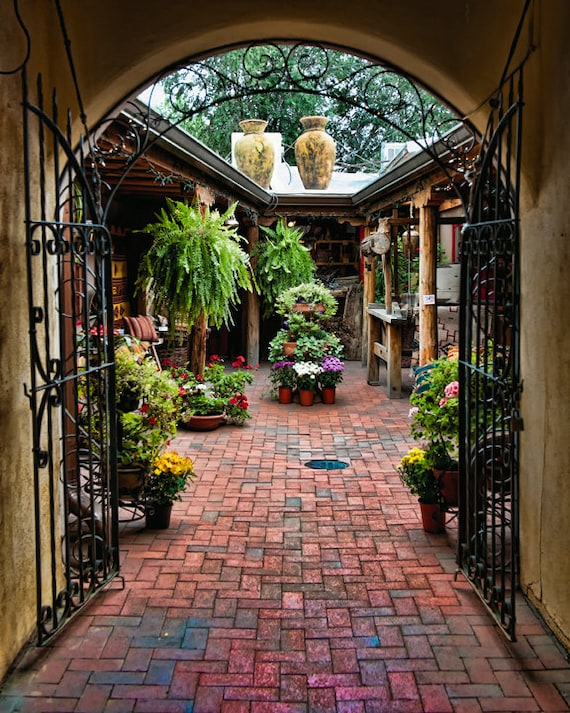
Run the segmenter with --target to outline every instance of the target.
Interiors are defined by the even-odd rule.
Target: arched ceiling
[[[436,3],[414,0],[402,3],[391,0],[352,0],[350,6],[338,0],[290,0],[286,3],[259,4],[225,0],[189,4],[184,0],[170,0],[165,7],[152,0],[138,0],[136,4],[118,3],[114,0],[61,0],[80,87],[90,125],[94,123],[162,70],[192,56],[210,54],[234,43],[276,39],[304,40],[329,43],[391,63],[414,76],[464,114],[471,114],[486,100],[498,84],[524,0],[440,0]],[[32,27],[58,21],[53,4],[44,5],[40,11],[35,0],[21,0],[23,20]],[[52,32],[49,36],[49,57],[54,76],[61,75],[65,59],[61,37]],[[32,48],[32,60],[45,71],[46,48],[36,44]]]

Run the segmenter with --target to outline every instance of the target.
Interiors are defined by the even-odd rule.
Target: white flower
[[[307,377],[315,379],[322,371],[322,367],[318,364],[313,362],[299,362],[294,364],[294,369],[298,377]]]

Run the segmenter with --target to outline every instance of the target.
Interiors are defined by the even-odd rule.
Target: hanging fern
[[[261,297],[263,310],[263,316],[267,317],[273,312],[275,301],[282,292],[292,286],[313,281],[316,267],[308,249],[301,242],[303,232],[299,229],[288,227],[284,218],[280,216],[275,229],[261,226],[266,238],[261,240],[253,247],[252,254],[255,274]]]
[[[232,205],[222,214],[205,206],[203,214],[197,201],[191,205],[166,198],[167,205],[156,216],[157,220],[140,231],[153,236],[153,244],[141,263],[137,280],[137,288],[148,291],[154,314],[166,314],[172,335],[178,322],[187,324],[190,329],[202,314],[206,315],[210,324],[217,327],[232,323],[231,308],[240,303],[240,289],[253,291],[254,285],[248,254],[240,245],[246,240],[238,235],[236,229],[225,224],[228,218],[233,215],[237,204]]]

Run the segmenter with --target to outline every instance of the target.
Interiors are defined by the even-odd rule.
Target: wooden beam
[[[419,362],[420,366],[435,360],[438,354],[437,341],[436,273],[437,219],[437,208],[430,206],[422,206],[420,210],[420,250],[419,283]]]
[[[259,363],[260,359],[260,302],[258,294],[253,292],[248,292],[246,300],[247,320],[246,351],[246,356],[248,364],[255,365]],[[258,241],[259,237],[259,229],[258,225],[250,225],[247,230],[247,236],[249,251],[250,252]]]

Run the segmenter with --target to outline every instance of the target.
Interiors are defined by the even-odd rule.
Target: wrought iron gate
[[[515,636],[515,593],[518,583],[518,473],[519,433],[522,427],[519,411],[520,384],[519,361],[519,225],[518,221],[519,171],[523,75],[521,67],[505,80],[492,103],[492,111],[482,149],[471,196],[468,222],[463,229],[462,252],[461,333],[460,381],[462,385],[460,434],[463,483],[459,514],[459,564],[501,627],[512,640]]]
[[[31,377],[27,390],[33,417],[38,643],[45,643],[102,586],[118,573],[118,513],[115,468],[115,410],[113,346],[108,336],[113,324],[111,285],[111,239],[100,218],[100,210],[83,168],[91,155],[86,145],[73,141],[69,116],[66,131],[61,130],[56,97],[46,111],[40,77],[32,100],[24,68],[22,72],[24,112],[26,191],[26,231]]]

